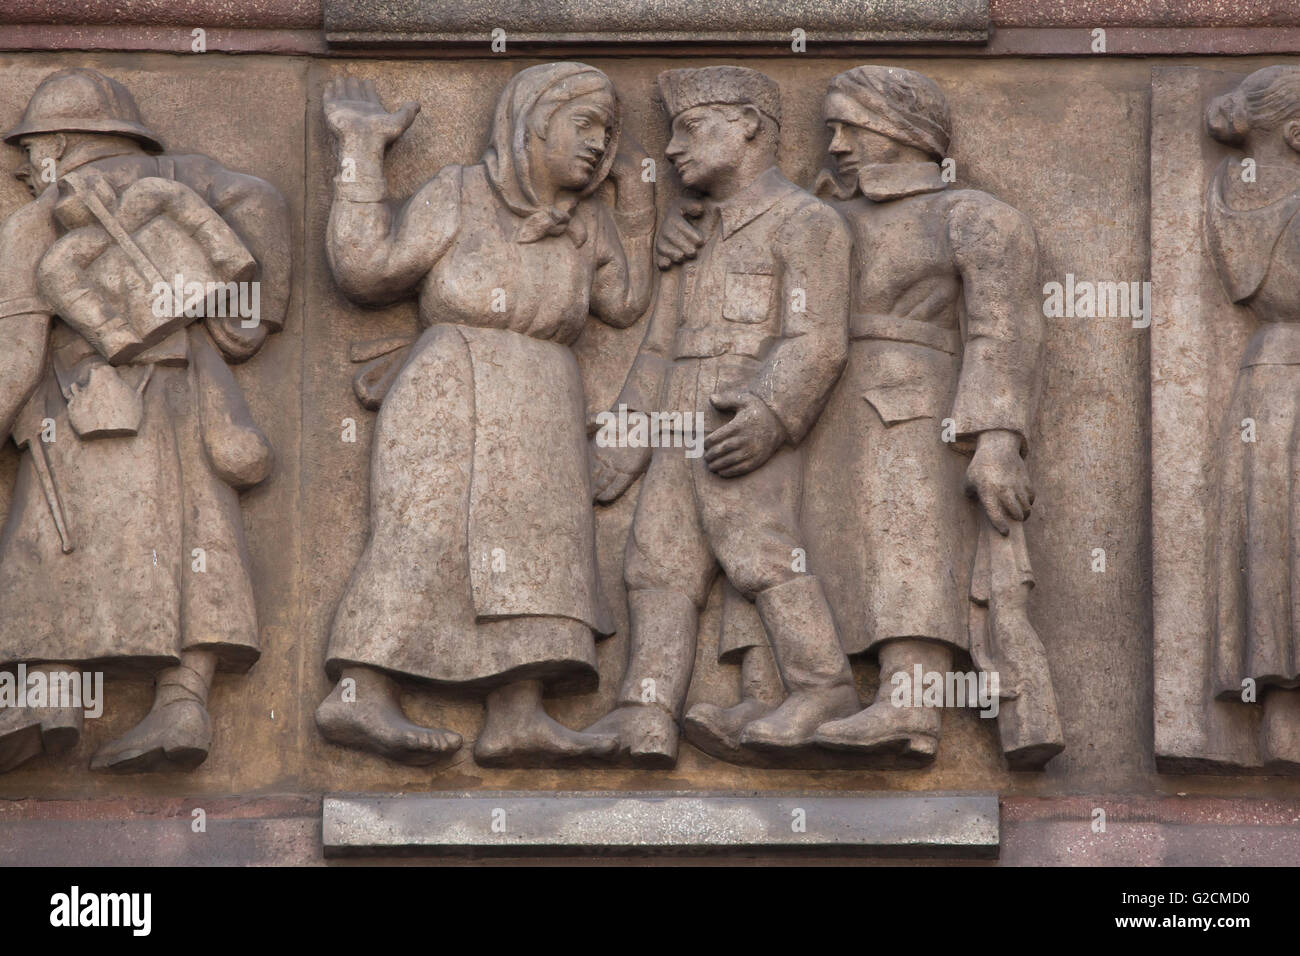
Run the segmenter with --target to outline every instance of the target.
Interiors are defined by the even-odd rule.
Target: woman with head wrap
[[[590,686],[596,681],[594,635],[612,632],[597,576],[581,380],[571,349],[590,313],[617,327],[630,326],[646,309],[650,295],[650,238],[654,223],[653,185],[641,181],[638,156],[619,155],[619,105],[611,82],[601,71],[573,62],[526,68],[509,82],[498,102],[488,148],[478,165],[445,167],[394,213],[384,201],[383,151],[415,118],[415,103],[387,113],[368,82],[333,80],[324,93],[326,116],[352,169],[337,179],[327,241],[331,269],[343,293],[358,303],[383,303],[415,295],[424,330],[395,375],[380,376],[381,399],[371,468],[371,536],[340,601],[331,631],[326,668],[339,683],[317,712],[317,724],[329,739],[410,763],[426,763],[460,746],[458,734],[416,726],[401,711],[395,677],[484,690],[488,714],[474,749],[480,763],[521,763],[610,750],[613,738],[576,733],[551,720],[541,705],[544,683]],[[592,197],[608,176],[617,189],[613,207]]]
[[[1248,681],[1254,682],[1263,711],[1261,750],[1267,766],[1280,769],[1300,767],[1300,503],[1296,485],[1300,456],[1300,209],[1300,67],[1275,66],[1250,74],[1231,92],[1210,102],[1206,117],[1209,134],[1219,141],[1240,146],[1253,161],[1251,176],[1238,158],[1223,161],[1208,189],[1205,213],[1206,242],[1229,300],[1248,307],[1259,323],[1243,354],[1220,439],[1217,547],[1217,615],[1211,677],[1215,697],[1240,701]],[[1254,421],[1254,441],[1243,440],[1243,421]]]

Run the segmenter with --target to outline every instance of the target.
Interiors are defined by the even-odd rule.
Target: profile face
[[[27,154],[27,165],[39,185],[49,185],[40,178],[46,170],[57,171],[57,161],[62,155],[63,139],[59,133],[39,133],[19,138],[19,146]]]
[[[665,153],[676,169],[685,186],[707,192],[720,175],[737,164],[743,155],[749,141],[745,134],[746,124],[730,117],[721,108],[705,105],[685,110],[673,119],[671,138]]]
[[[20,165],[12,174],[15,179],[22,183],[29,193],[34,197],[39,197],[40,189],[39,191],[38,180],[35,172],[25,158]]]
[[[836,119],[828,118],[827,126],[831,134],[829,151],[841,176],[848,179],[855,177],[864,166],[895,161],[898,157],[898,144],[888,137],[873,130]]]
[[[614,104],[610,97],[602,93],[591,93],[577,98],[559,107],[551,117],[546,130],[546,139],[539,141],[542,158],[552,182],[558,187],[573,191],[582,191],[592,183],[608,148],[613,126]]]

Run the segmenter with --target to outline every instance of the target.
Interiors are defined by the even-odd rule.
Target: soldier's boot
[[[215,655],[207,651],[183,652],[180,665],[162,670],[156,681],[155,699],[149,713],[126,734],[101,746],[92,759],[91,769],[130,773],[170,769],[190,770],[206,760],[212,737],[211,723],[206,704],[216,662]]]
[[[1284,773],[1300,772],[1300,689],[1268,688],[1263,699],[1264,715],[1262,723],[1262,751],[1266,768],[1273,772]]]
[[[717,749],[734,750],[740,746],[740,734],[746,725],[772,712],[779,704],[783,696],[780,676],[770,647],[765,644],[746,648],[741,667],[742,700],[737,704],[726,709],[706,701],[694,705],[684,719],[690,739],[708,752]]]
[[[0,773],[8,772],[35,756],[44,754],[55,755],[68,751],[77,744],[84,726],[84,707],[60,706],[0,708]],[[42,672],[46,675],[47,687],[57,686],[50,680],[57,674],[67,674],[77,681],[81,680],[80,672],[67,668],[49,665],[38,667],[29,667],[26,673]]]
[[[495,689],[487,695],[485,722],[473,748],[475,761],[484,766],[529,766],[570,758],[610,756],[618,746],[614,735],[574,731],[554,720],[543,708],[542,683],[537,680],[521,680]]]
[[[914,760],[929,761],[936,755],[941,732],[942,708],[921,706],[921,687],[912,687],[912,706],[897,706],[892,698],[897,686],[893,676],[902,673],[909,683],[914,681],[915,667],[920,664],[923,673],[936,672],[943,674],[951,669],[952,657],[950,649],[943,645],[926,641],[899,639],[883,643],[879,652],[880,680],[875,700],[869,707],[852,716],[824,724],[814,738],[817,744],[831,749],[865,753],[898,754]]]
[[[818,578],[808,574],[758,593],[755,604],[768,635],[787,696],[773,712],[746,725],[739,736],[741,745],[775,752],[809,745],[817,728],[828,721],[854,713],[860,706],[849,664],[839,640],[832,614]]]
[[[408,720],[401,706],[399,687],[393,678],[374,668],[358,666],[344,668],[335,687],[315,711],[315,721],[323,736],[334,743],[355,749],[368,751],[405,764],[420,766],[433,763],[445,754],[457,751],[463,743],[461,735],[449,730],[425,727]]]
[[[628,593],[630,619],[629,660],[615,708],[586,729],[589,734],[613,734],[618,741],[613,755],[628,756],[637,766],[670,767],[676,764],[680,731],[678,725],[694,665],[698,615],[694,602],[683,592],[665,589],[637,589]]]

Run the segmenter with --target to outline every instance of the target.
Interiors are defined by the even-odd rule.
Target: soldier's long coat
[[[80,438],[68,418],[68,396],[89,368],[104,361],[71,325],[53,316],[47,350],[45,375],[14,424],[13,437],[24,448],[11,507],[0,542],[0,663],[59,661],[150,667],[177,661],[183,649],[214,649],[223,668],[246,669],[259,655],[257,622],[236,485],[252,481],[225,468],[221,453],[240,445],[260,480],[269,450],[253,424],[225,360],[247,358],[260,344],[265,331],[241,329],[238,319],[200,319],[114,372],[129,388],[141,388],[143,412],[136,435]],[[260,266],[261,320],[271,332],[282,326],[289,290],[289,227],[284,201],[268,182],[229,171],[205,156],[131,153],[100,159],[90,164],[120,191],[143,177],[174,179],[193,189],[232,226]],[[34,456],[43,455],[65,517],[71,551],[66,553]],[[39,199],[55,216],[57,184]],[[195,570],[195,548],[202,548],[202,571]],[[209,323],[223,323],[216,338],[209,331]]]

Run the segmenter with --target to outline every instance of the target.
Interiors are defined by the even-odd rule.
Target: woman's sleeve
[[[591,312],[608,324],[618,328],[625,328],[635,323],[649,306],[653,285],[652,244],[656,210],[652,205],[642,211],[629,215],[614,211],[602,202],[592,202],[596,227],[596,266],[591,295]]]
[[[327,235],[327,252],[331,270],[341,290],[350,299],[361,304],[386,304],[408,296],[451,244],[459,226],[461,166],[447,166],[402,204],[391,204],[385,200],[364,201],[348,198],[337,191],[330,213]]]

